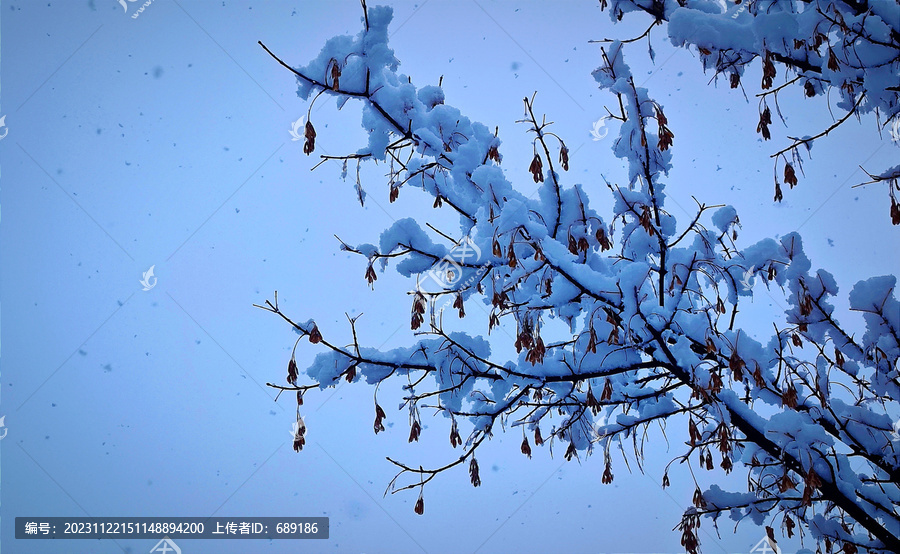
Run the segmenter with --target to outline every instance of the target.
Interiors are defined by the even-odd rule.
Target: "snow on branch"
[[[666,207],[665,183],[676,141],[661,105],[634,82],[620,41],[606,45],[595,79],[618,103],[622,123],[612,151],[628,162],[621,183],[605,183],[613,199],[595,210],[585,187],[568,183],[565,174],[571,153],[527,98],[524,120],[534,137],[529,170],[540,189],[536,198],[527,198],[506,179],[498,135],[447,104],[440,86],[414,87],[386,43],[391,9],[364,7],[365,28],[355,37],[333,37],[310,64],[295,68],[277,58],[297,79],[299,96],[313,101],[324,94],[362,102],[368,144],[343,160],[389,162],[388,192],[393,201],[403,188],[418,188],[433,198],[433,208],[454,210],[459,216],[458,231],[421,228],[414,213],[383,232],[376,244],[340,245],[365,259],[365,281],[374,288],[378,271],[391,263],[414,283],[409,326],[416,339],[409,347],[381,351],[363,346],[350,318],[351,342],[323,335],[314,321],[296,322],[271,301],[260,307],[283,318],[299,335],[288,364],[286,384],[268,386],[298,394],[296,450],[303,449],[307,429],[300,412],[305,392],[346,381],[375,387],[373,432],[382,432],[387,414],[377,400],[377,391],[396,382],[409,416],[409,442],[419,441],[426,412],[446,416],[451,448],[461,448],[457,458],[431,469],[389,458],[399,470],[388,491],[419,490],[415,513],[424,513],[424,486],[447,469],[466,463],[473,487],[482,483],[475,454],[496,429],[521,428],[523,456],[542,446],[579,460],[600,449],[604,459],[603,483],[613,482],[611,449],[631,438],[634,459],[641,464],[649,427],[667,422],[668,433],[680,429],[686,448],[678,460],[700,470],[745,468],[749,476],[747,490],[729,493],[714,485],[697,492],[679,527],[686,551],[698,552],[701,516],[747,518],[760,525],[779,522],[786,536],[808,533],[815,543],[840,546],[845,551],[900,552],[900,442],[891,419],[900,413],[900,313],[894,276],[875,277],[857,284],[850,293],[850,308],[862,314],[867,330],[859,337],[842,326],[832,302],[838,287],[830,272],[813,269],[797,233],[744,246],[738,244],[739,217],[733,206],[714,207],[698,202],[697,214],[681,227]],[[729,29],[708,1],[611,1],[613,13],[640,10],[670,21],[676,37],[692,19],[703,23],[707,35]],[[729,47],[703,54],[740,72],[754,48],[761,45],[782,56],[798,57],[797,49],[775,41],[777,30],[751,22]],[[739,306],[766,286],[782,291],[789,308],[765,345],[751,337],[766,332],[740,316]],[[484,334],[505,323],[514,328],[515,359],[498,360]],[[850,10],[855,3],[809,2],[803,24]],[[301,380],[294,353],[304,339],[322,350]],[[751,17],[795,17],[772,2],[757,1],[746,8]],[[853,109],[883,109],[896,100],[871,93]],[[446,331],[443,322],[454,312],[469,331]],[[473,301],[487,307],[483,319],[465,309]],[[884,3],[870,2],[867,14],[891,10]],[[804,63],[819,64],[812,48],[804,47]],[[553,318],[567,323],[567,330],[546,324]],[[826,67],[821,74],[836,80],[839,72]],[[313,129],[307,136],[310,154],[315,150]],[[844,24],[851,28],[857,20],[842,14]]]

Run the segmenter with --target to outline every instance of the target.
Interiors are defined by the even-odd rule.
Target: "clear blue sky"
[[[602,459],[568,463],[537,448],[532,461],[519,454],[519,431],[498,435],[479,455],[483,485],[473,490],[461,466],[426,487],[426,515],[414,515],[415,492],[381,497],[394,473],[385,456],[428,466],[453,460],[444,419],[427,420],[421,443],[409,447],[406,413],[396,411],[396,391],[379,393],[393,429],[374,437],[372,391],[361,384],[307,394],[305,408],[309,444],[299,455],[290,446],[295,403],[286,395],[276,404],[266,381],[282,383],[295,336],[279,318],[252,307],[279,293],[280,306],[295,319],[315,318],[323,332],[341,342],[350,339],[345,314],[359,314],[360,340],[371,347],[409,345],[409,283],[389,270],[371,291],[364,282],[364,260],[339,252],[335,234],[350,243],[371,242],[397,218],[414,216],[454,232],[453,219],[434,211],[421,193],[407,189],[390,205],[382,166],[363,173],[370,200],[362,209],[336,163],[317,168],[288,131],[306,109],[291,75],[258,47],[258,39],[294,66],[307,63],[332,35],[358,32],[360,12],[357,1],[225,2],[154,1],[134,19],[141,2],[85,1],[0,3],[1,107],[9,133],[0,143],[0,288],[2,311],[0,410],[9,433],[1,442],[0,539],[6,552],[147,552],[156,541],[13,541],[15,516],[330,516],[331,539],[317,542],[182,541],[184,554],[199,552],[506,552],[679,552],[679,534],[672,531],[694,491],[688,473],[672,471],[672,488],[659,488],[664,464],[680,452],[677,429],[670,445],[656,432],[644,475],[617,460],[614,485],[601,485]],[[798,187],[773,206],[771,153],[787,144],[785,136],[813,134],[829,123],[824,100],[786,93],[781,105],[789,127],[776,123],[770,144],[756,136],[758,75],[748,75],[750,102],[723,82],[714,87],[689,52],[672,48],[660,35],[655,38],[656,66],[649,64],[644,43],[632,45],[626,58],[667,114],[675,137],[670,209],[684,224],[697,199],[708,204],[731,203],[741,215],[743,244],[800,229],[813,264],[835,272],[844,295],[859,278],[899,271],[897,230],[890,227],[882,191],[850,188],[866,178],[858,167],[885,168],[897,157],[897,146],[877,137],[873,118],[847,124],[814,148]],[[492,128],[499,124],[505,168],[528,195],[535,189],[527,170],[532,148],[521,124],[522,98],[538,91],[536,109],[546,113],[573,153],[567,184],[583,183],[600,213],[609,197],[600,175],[621,183],[624,173],[610,150],[615,127],[604,141],[591,141],[590,129],[614,99],[598,90],[589,73],[600,64],[596,39],[640,34],[643,18],[614,27],[594,2],[396,1],[391,47],[417,85],[443,83],[448,103]],[[313,108],[319,152],[348,153],[364,145],[358,105],[322,102]],[[748,552],[762,536],[761,529],[722,522],[718,538],[705,520],[700,535],[705,552]],[[748,312],[767,334],[779,301],[762,294]],[[157,286],[143,292],[139,279],[153,265]],[[305,342],[297,352],[302,367],[317,351]]]

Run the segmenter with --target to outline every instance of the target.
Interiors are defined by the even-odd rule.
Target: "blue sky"
[[[361,341],[370,346],[403,346],[414,341],[408,326],[410,283],[391,271],[379,276],[374,292],[364,284],[365,260],[339,252],[335,234],[349,243],[371,242],[397,218],[413,216],[453,233],[455,222],[416,190],[405,191],[390,205],[382,166],[363,170],[368,204],[362,209],[335,162],[309,172],[317,160],[290,138],[291,124],[308,111],[291,76],[256,44],[259,40],[292,65],[306,64],[332,35],[359,32],[358,2],[200,2],[155,0],[133,19],[140,2],[93,1],[0,3],[0,108],[9,132],[0,144],[0,301],[2,305],[0,408],[9,433],[0,443],[2,470],[0,540],[8,552],[148,552],[156,540],[46,542],[13,540],[15,516],[329,516],[330,540],[253,542],[255,552],[507,552],[512,551],[679,552],[679,533],[672,531],[694,490],[686,472],[672,473],[672,488],[659,488],[663,467],[681,450],[654,435],[645,475],[618,463],[614,484],[600,485],[601,458],[570,464],[537,448],[532,461],[520,455],[518,434],[498,434],[479,456],[483,485],[473,490],[461,466],[426,487],[426,515],[414,515],[415,493],[382,496],[394,473],[385,456],[427,466],[453,460],[444,420],[427,420],[421,443],[408,446],[406,415],[384,401],[390,432],[374,437],[372,390],[359,384],[306,395],[307,449],[291,451],[292,397],[275,398],[266,381],[282,383],[295,336],[279,318],[255,308],[278,291],[280,306],[295,320],[315,318],[324,334],[349,341],[346,317],[364,313],[358,324]],[[780,101],[788,126],[775,122],[772,142],[764,144],[756,136],[758,75],[747,75],[749,103],[739,91],[711,84],[690,52],[674,49],[657,33],[655,66],[647,58],[645,43],[633,44],[626,59],[664,108],[675,136],[670,209],[684,225],[697,199],[708,204],[732,203],[741,215],[743,244],[800,229],[813,265],[834,271],[844,295],[858,279],[899,271],[897,230],[890,227],[882,191],[851,187],[867,179],[857,166],[872,170],[894,165],[898,146],[878,137],[873,117],[849,123],[815,146],[798,187],[773,206],[771,153],[787,144],[786,136],[813,134],[830,122],[824,98],[804,100],[799,90]],[[613,25],[595,2],[432,1],[394,3],[391,45],[414,84],[436,84],[441,76],[448,103],[491,128],[499,124],[505,168],[528,195],[536,188],[527,172],[532,148],[521,119],[523,98],[537,92],[536,109],[547,114],[572,150],[568,184],[583,183],[600,212],[609,198],[601,176],[620,183],[625,172],[610,150],[615,126],[605,140],[593,141],[589,130],[614,99],[598,90],[589,73],[600,64],[597,46],[587,40],[638,35],[644,20]],[[313,108],[319,152],[348,153],[365,144],[358,105],[322,101]],[[700,536],[705,552],[748,552],[763,535],[753,526],[721,524],[719,538],[705,521]],[[743,315],[766,334],[780,299],[762,294]],[[183,552],[247,552],[243,541],[182,541]],[[157,283],[144,292],[139,279],[153,265]],[[317,351],[304,343],[297,352],[301,369]],[[512,347],[495,333],[498,350]],[[399,398],[395,391],[383,391],[378,398]]]

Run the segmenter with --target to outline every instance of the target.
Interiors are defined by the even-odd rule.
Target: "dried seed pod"
[[[607,378],[605,382],[603,390],[601,394],[601,401],[606,401],[611,400],[613,389],[611,381]]]
[[[502,158],[496,145],[492,145],[488,150],[487,155],[488,159],[492,160],[499,164]]]
[[[742,371],[746,364],[743,359],[741,359],[736,350],[733,350],[731,355],[729,359],[729,367],[732,371],[734,379],[739,382],[743,381],[743,376]]]
[[[564,456],[566,461],[570,461],[574,457],[576,456],[577,452],[574,442],[570,442],[568,446]]]
[[[332,85],[332,91],[339,91],[339,79],[341,75],[341,70],[337,63],[333,63],[331,71]]]
[[[535,445],[539,446],[543,444],[544,443],[543,439],[541,435],[540,428],[539,426],[535,426],[534,435],[534,439]]]
[[[526,436],[523,435],[523,440],[521,446],[521,452],[525,455],[530,459],[532,456],[532,452],[531,447],[528,441]]]
[[[414,509],[415,513],[419,515],[423,515],[424,511],[424,502],[423,497],[421,491],[420,494],[415,505]]]
[[[565,144],[560,140],[561,145],[560,152],[560,162],[564,170],[568,172],[569,166],[569,151]]]
[[[806,81],[804,84],[804,88],[805,94],[807,97],[811,97],[815,96],[816,92],[814,87],[811,81]]]
[[[458,429],[457,424],[455,419],[453,419],[451,427],[451,431],[449,436],[451,447],[455,448],[463,443],[462,442]]]
[[[313,327],[309,334],[309,339],[310,343],[316,344],[322,341],[322,336],[315,323],[313,323]]]
[[[842,352],[835,347],[835,364],[842,370],[845,362],[844,354],[843,356]]]
[[[503,256],[502,250],[500,245],[496,237],[492,243],[492,253],[495,257],[502,258]]]
[[[603,471],[601,482],[604,484],[609,484],[613,482],[613,476],[611,468],[611,464],[610,460],[607,460],[605,466],[604,473]]]
[[[298,377],[298,369],[295,360],[291,358],[288,365],[288,369],[287,382],[292,385],[296,386],[296,382]]]
[[[772,57],[771,53],[767,52],[764,59],[763,66],[763,74],[761,88],[766,89],[771,88],[774,79],[777,73],[774,65],[772,61]]]
[[[377,275],[374,269],[372,264],[370,263],[367,268],[366,272],[365,277],[368,283],[368,284],[372,285],[377,278]]]
[[[784,173],[784,181],[788,184],[793,188],[798,182],[795,172],[791,164],[787,163],[789,164],[785,164]]]
[[[474,455],[473,455],[470,462],[469,469],[470,481],[475,488],[481,485],[481,482],[479,472],[479,467],[476,459]]]
[[[408,441],[410,443],[414,441],[418,442],[419,437],[421,432],[421,426],[418,421],[419,420],[414,420],[412,426],[411,424],[411,429]]]
[[[298,416],[295,426],[295,430],[293,444],[293,448],[295,452],[300,452],[305,444],[305,435],[306,427],[302,417]]]
[[[530,165],[529,170],[532,173],[534,182],[536,183],[544,181],[542,166],[542,162],[540,156],[536,153]]]
[[[603,227],[600,227],[596,232],[595,236],[597,240],[601,247],[601,251],[605,251],[611,249],[611,244],[609,240]]]
[[[462,294],[461,293],[457,293],[456,297],[453,304],[454,308],[458,309],[458,314],[460,318],[465,317],[465,313]]]
[[[796,408],[797,404],[797,393],[796,389],[793,384],[793,382],[789,382],[788,385],[783,392],[781,400],[783,405],[792,409]]]
[[[315,143],[316,133],[314,128],[311,122],[307,120],[305,127],[305,136],[304,153],[308,155],[314,151],[315,147]]]
[[[375,405],[376,411],[376,415],[374,423],[374,431],[376,435],[381,431],[385,431],[385,428],[383,424],[383,420],[385,419],[386,415],[381,406],[376,403]]]
[[[829,48],[828,59],[827,66],[829,70],[834,71],[839,71],[840,68],[837,57],[834,52],[834,50]]]
[[[730,87],[733,89],[738,87],[740,83],[740,75],[736,72],[730,74]]]
[[[598,400],[593,395],[591,386],[589,386],[586,397],[586,405],[596,417],[597,413],[598,414],[602,406]]]

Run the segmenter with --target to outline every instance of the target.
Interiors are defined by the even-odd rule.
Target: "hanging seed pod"
[[[731,355],[729,359],[729,367],[732,371],[734,380],[739,382],[743,381],[743,375],[742,371],[746,364],[743,359],[741,359],[736,350],[733,350]]]
[[[499,164],[502,158],[496,145],[492,145],[488,150],[488,159],[492,160]]]
[[[386,415],[381,406],[376,403],[375,405],[376,413],[374,424],[374,431],[376,435],[381,431],[385,431],[385,428],[383,424],[383,420],[385,419]]]
[[[315,344],[319,343],[322,339],[322,336],[319,331],[316,324],[313,322],[313,327],[309,334],[309,342]]]
[[[783,493],[789,490],[794,490],[796,487],[796,483],[789,475],[786,469],[782,477],[778,482],[778,486],[779,492]]]
[[[734,89],[738,87],[740,84],[740,75],[736,72],[730,74],[730,88]]]
[[[418,421],[419,420],[414,420],[411,429],[408,441],[410,443],[414,441],[418,442],[419,437],[421,432],[421,426]]]
[[[293,443],[293,448],[295,452],[300,452],[305,444],[305,435],[306,427],[304,422],[302,418],[298,414],[298,418],[295,425],[295,431]]]
[[[539,425],[535,427],[534,436],[534,441],[537,446],[543,445],[544,442],[541,434]]]
[[[592,414],[596,416],[599,412],[602,406],[594,396],[590,384],[588,390],[586,397],[586,406],[591,410]]]
[[[767,52],[764,59],[763,68],[762,89],[770,89],[777,74],[776,69],[772,61],[772,57],[771,53]]]
[[[797,404],[797,393],[796,389],[793,384],[793,382],[789,382],[788,385],[783,392],[781,400],[783,405],[792,409],[796,408]]]
[[[521,452],[525,455],[530,459],[532,456],[532,452],[531,447],[528,441],[526,436],[523,435],[523,440],[521,446]]]
[[[465,318],[465,313],[462,294],[461,293],[457,293],[456,297],[453,304],[454,308],[458,309],[459,318]]]
[[[803,495],[801,502],[801,506],[810,506],[813,492],[823,484],[817,474],[811,467],[805,479],[805,485]]]
[[[576,239],[572,235],[568,235],[567,247],[570,253],[577,256],[578,254],[578,245]]]
[[[377,275],[374,269],[372,264],[370,263],[367,268],[366,272],[365,277],[369,285],[372,285],[377,278]]]
[[[768,107],[766,106],[760,115],[760,118],[757,129],[757,132],[762,134],[764,140],[770,140],[771,136],[768,127],[771,123],[771,113]]]
[[[601,251],[605,251],[611,249],[611,244],[602,226],[596,232],[596,238],[601,247]]]
[[[500,245],[497,239],[495,238],[492,244],[492,253],[495,257],[502,258],[503,256],[502,250]]]
[[[423,497],[421,491],[414,508],[415,513],[419,515],[423,515],[424,513],[424,502]]]
[[[784,173],[784,181],[788,184],[793,188],[798,182],[795,172],[791,164],[785,164]]]
[[[780,185],[780,184],[776,179],[775,186],[775,190],[774,201],[779,202],[783,200],[783,194]]]
[[[542,169],[542,162],[540,156],[536,153],[530,165],[529,170],[532,173],[534,182],[536,183],[545,181],[544,180]]]
[[[604,484],[609,484],[613,482],[613,476],[611,468],[611,464],[610,460],[607,460],[605,466],[601,481]]]
[[[332,85],[332,91],[339,91],[339,81],[341,74],[340,68],[337,63],[333,63],[331,71]]]
[[[450,439],[450,445],[454,448],[462,444],[462,440],[458,431],[456,420],[454,419],[451,426]]]
[[[585,237],[580,237],[577,242],[577,249],[582,252],[586,252],[589,248],[590,247],[588,241]]]
[[[470,462],[469,469],[470,481],[475,488],[481,485],[481,482],[479,472],[479,467],[476,459],[473,454]]]
[[[840,68],[837,57],[834,52],[834,50],[829,48],[827,67],[832,71],[838,72]]]
[[[295,361],[292,357],[289,362],[288,367],[287,382],[292,385],[296,386],[296,382],[298,377],[298,369]]]
[[[565,144],[560,140],[561,145],[560,152],[559,156],[562,167],[567,172],[569,168],[569,151]]]
[[[816,92],[814,87],[811,81],[806,81],[804,85],[804,89],[806,97],[811,97],[815,96]]]
[[[570,442],[568,446],[564,456],[566,461],[570,461],[574,457],[576,456],[577,452],[574,442]]]
[[[308,120],[305,126],[305,136],[304,153],[308,155],[314,151],[315,147],[315,143],[316,133],[312,123]]]

